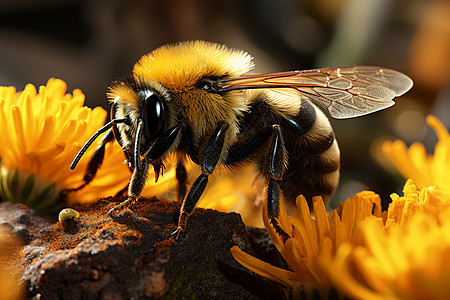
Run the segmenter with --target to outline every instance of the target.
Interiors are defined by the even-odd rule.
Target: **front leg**
[[[131,217],[128,208],[138,200],[145,185],[150,163],[156,164],[154,166],[159,166],[154,170],[158,173],[162,164],[158,158],[168,151],[173,144],[185,125],[182,123],[175,126],[165,131],[161,137],[157,139],[153,145],[145,155],[144,159],[140,160],[140,144],[141,132],[143,125],[142,121],[140,121],[138,126],[134,148],[133,155],[128,155],[133,158],[134,169],[128,188],[128,195],[127,200],[114,207],[108,212],[108,216],[119,221],[131,218],[143,221],[147,219],[133,215]]]
[[[145,184],[147,176],[149,169],[149,163],[144,159],[140,160],[139,168],[134,169],[130,182],[128,186],[128,195],[127,200],[117,205],[108,211],[108,216],[118,221],[125,221],[131,218],[136,220],[147,221],[145,218],[139,217],[132,214],[128,209],[131,206],[138,200]]]
[[[186,225],[189,214],[192,212],[205,189],[208,181],[208,177],[214,170],[221,156],[225,139],[226,132],[229,126],[226,122],[222,121],[217,124],[217,125],[206,147],[201,164],[201,168],[202,174],[197,178],[187,196],[182,203],[178,224],[176,231],[172,233],[175,239],[179,239],[179,238],[185,230]]]

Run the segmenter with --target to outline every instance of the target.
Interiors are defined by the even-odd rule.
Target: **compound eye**
[[[157,94],[150,90],[141,92],[141,96],[144,101],[142,115],[144,126],[146,142],[149,142],[155,139],[160,133],[164,126],[165,118],[165,107],[163,102]]]

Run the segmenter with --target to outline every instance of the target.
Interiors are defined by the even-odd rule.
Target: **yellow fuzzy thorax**
[[[211,132],[219,121],[227,121],[230,127],[227,133],[227,142],[233,142],[238,131],[237,116],[246,108],[246,101],[242,91],[231,91],[221,95],[207,92],[195,86],[200,79],[207,78],[215,80],[220,79],[236,78],[250,71],[253,67],[252,57],[247,53],[241,50],[229,49],[225,46],[203,41],[191,41],[176,44],[163,46],[142,57],[135,65],[133,71],[133,77],[138,83],[156,88],[162,91],[167,90],[170,96],[173,107],[178,111],[173,115],[182,115],[183,119],[192,126],[194,144],[198,141],[200,137]],[[125,101],[138,102],[137,95],[130,95],[130,89],[115,87],[113,93]]]
[[[192,41],[163,46],[142,57],[135,65],[133,71],[134,77],[145,81],[150,80],[159,82],[169,90],[176,93],[188,92],[198,80],[205,77],[223,76],[231,78],[236,77],[248,72],[253,68],[252,57],[246,52],[239,50],[229,49],[225,46],[203,41]]]

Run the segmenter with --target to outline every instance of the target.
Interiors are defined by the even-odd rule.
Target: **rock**
[[[144,217],[149,221],[135,221],[124,224],[111,220],[107,215],[107,211],[123,199],[108,198],[99,201],[94,204],[74,207],[80,214],[78,220],[70,225],[72,230],[64,230],[62,225],[54,219],[40,217],[23,205],[14,205],[3,202],[0,206],[0,222],[8,226],[24,240],[25,244],[24,278],[28,286],[27,298],[44,299],[133,299],[152,298],[189,299],[193,298],[242,299],[283,298],[282,287],[251,272],[235,261],[228,250],[236,244],[245,251],[261,258],[270,257],[270,262],[283,262],[267,235],[263,229],[246,229],[237,213],[222,213],[212,210],[197,209],[189,219],[185,234],[179,241],[175,241],[170,235],[176,228],[179,211],[179,204],[157,199],[140,199],[131,209],[138,215]]]

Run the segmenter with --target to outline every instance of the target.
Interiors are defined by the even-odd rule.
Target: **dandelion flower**
[[[393,142],[389,141],[385,141],[382,145],[382,150],[404,177],[413,179],[420,188],[431,186],[439,187],[439,191],[435,191],[442,197],[450,200],[450,136],[448,131],[445,127],[436,117],[429,115],[426,119],[427,124],[434,129],[438,138],[437,144],[435,145],[434,154],[427,154],[424,145],[419,142],[414,143],[408,148],[404,142],[399,140]]]
[[[328,299],[333,289],[336,293],[331,296],[346,297],[361,299],[446,299],[450,293],[450,226],[450,204],[433,196],[432,188],[425,188],[418,190],[412,180],[407,180],[403,190],[403,196],[391,194],[392,202],[387,211],[381,212],[380,197],[373,192],[367,191],[356,194],[353,198],[347,200],[330,213],[326,213],[324,205],[320,197],[313,198],[313,218],[304,197],[300,196],[297,200],[297,212],[292,216],[288,216],[282,207],[280,211],[280,225],[291,237],[284,243],[269,223],[267,217],[264,217],[265,225],[273,242],[288,264],[291,270],[285,270],[266,263],[242,251],[236,246],[230,250],[237,261],[254,272],[285,286],[288,294],[295,295],[302,294],[308,299],[315,298]]]
[[[297,210],[293,216],[288,216],[281,203],[279,221],[283,230],[291,236],[285,243],[275,231],[267,218],[267,208],[264,206],[263,220],[270,237],[281,254],[292,270],[285,270],[268,264],[242,251],[236,246],[231,249],[231,253],[240,264],[259,274],[284,285],[289,293],[296,296],[302,294],[311,299],[319,294],[323,300],[328,298],[332,285],[323,266],[319,260],[319,255],[322,250],[332,254],[344,243],[359,243],[361,237],[355,234],[356,224],[367,217],[374,216],[381,217],[381,200],[375,193],[367,191],[356,194],[353,198],[349,199],[337,209],[333,210],[331,214],[326,212],[322,197],[313,197],[313,211],[315,218],[312,218],[306,199],[302,196],[297,197]]]
[[[358,244],[344,243],[337,251],[335,255],[331,255],[325,251],[321,253],[320,258],[333,285],[350,297],[369,299],[447,299],[450,292],[450,211],[447,203],[441,203],[432,196],[427,188],[418,191],[412,181],[408,180],[404,188],[404,196],[393,195],[391,204],[387,212],[386,220],[379,218],[368,218],[360,222],[356,229],[357,234],[362,237]]]
[[[82,159],[75,171],[70,171],[69,165],[86,140],[99,128],[104,124],[107,114],[105,110],[99,107],[93,109],[83,106],[85,97],[81,90],[74,90],[72,94],[66,94],[66,84],[62,80],[50,79],[46,86],[41,86],[38,92],[33,85],[28,84],[22,92],[16,92],[15,87],[0,87],[0,119],[3,125],[0,140],[0,199],[15,202],[21,202],[44,213],[51,213],[57,211],[61,208],[63,198],[61,193],[65,190],[79,187],[83,182],[84,173],[87,166],[88,159]],[[116,143],[111,143],[106,147],[105,160],[94,180],[87,186],[79,191],[68,194],[68,203],[94,201],[98,198],[112,195],[125,187],[131,174],[123,163],[125,158],[121,149]],[[91,147],[85,155],[89,157],[96,147]]]

